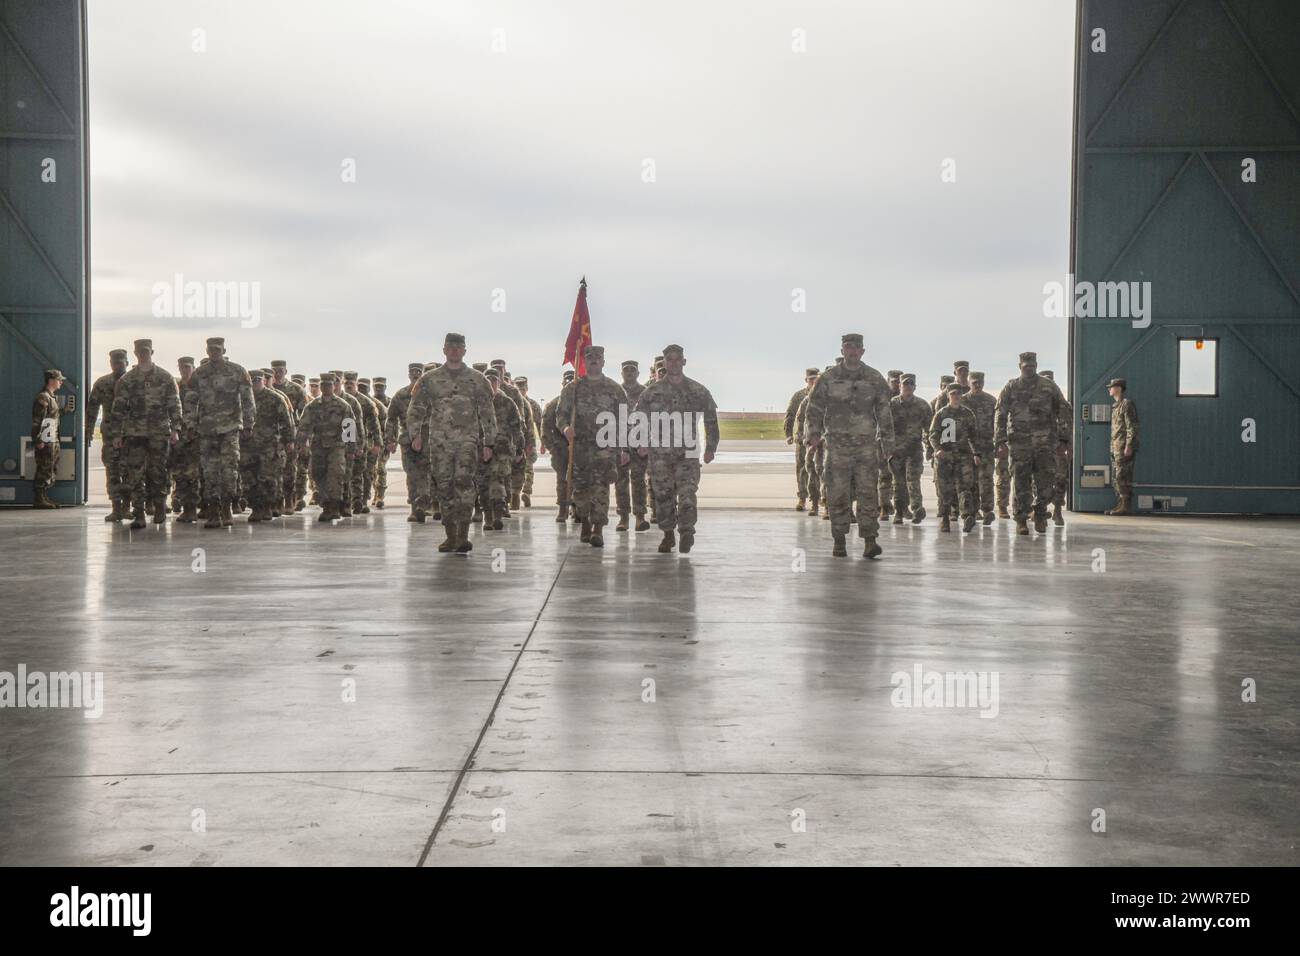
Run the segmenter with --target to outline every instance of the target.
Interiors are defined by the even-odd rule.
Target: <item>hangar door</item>
[[[52,498],[63,503],[84,502],[86,484],[82,408],[84,402],[88,329],[88,226],[86,142],[85,23],[81,0],[0,0],[0,505],[31,503],[31,445],[31,407],[46,368],[59,368],[68,379],[58,396],[65,410],[60,427],[64,452]]]
[[[1126,378],[1141,419],[1134,505],[1143,510],[1238,513],[1300,513],[1300,3],[1288,0],[1080,0],[1078,21],[1071,260],[1078,295],[1095,289],[1093,301],[1077,301],[1070,323],[1071,398],[1075,411],[1074,508],[1101,511],[1115,500],[1109,484],[1109,378]]]

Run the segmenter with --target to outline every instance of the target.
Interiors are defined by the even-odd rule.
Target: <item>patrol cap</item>
[[[528,384],[528,379],[524,376],[515,377],[513,381],[516,386],[521,389],[526,389]]]
[[[1041,376],[1053,381],[1054,381],[1054,372],[1051,370],[1043,370],[1039,372]]]
[[[177,360],[179,365],[184,365],[195,366],[195,359],[191,356],[182,356]]]
[[[909,384],[915,387],[916,381],[916,375],[913,373],[902,373],[899,381],[903,384]]]
[[[295,382],[301,385],[302,384],[307,381],[306,376],[301,373],[295,373],[290,376],[290,380]]]
[[[465,347],[466,343],[464,334],[453,332],[447,332],[444,341],[444,346],[452,346]]]
[[[335,377],[337,379],[342,379],[343,375],[343,370],[329,370]]]
[[[429,366],[428,364],[419,362],[408,363],[408,371],[425,371]]]
[[[953,364],[955,372],[963,368],[969,369],[970,365],[970,362],[966,360],[956,360]]]
[[[625,360],[621,363],[621,367],[625,369],[630,368],[639,370],[639,363],[635,360]]]
[[[1027,351],[1019,353],[1019,364],[1037,364],[1037,353],[1032,351]]]
[[[896,378],[900,378],[904,373],[900,370],[896,370],[892,369],[887,372],[887,378],[891,379]]]
[[[863,336],[859,333],[846,333],[842,335],[842,345],[851,345],[857,347],[863,347]]]
[[[306,380],[309,385],[319,385],[322,380],[318,377],[313,377]]]
[[[322,373],[319,379],[318,385],[332,385],[337,384],[337,377],[331,373]]]
[[[119,348],[110,350],[109,355],[110,361],[117,359],[125,360],[128,356],[128,353],[126,349]]]
[[[565,369],[562,374],[562,383],[568,383],[573,381],[575,377],[575,372],[571,369]]]
[[[367,377],[358,377],[358,383],[361,384],[370,385],[371,379]]]
[[[665,358],[671,354],[684,355],[684,351],[683,347],[677,344],[671,344],[664,347],[663,354]]]
[[[603,360],[604,356],[604,346],[590,345],[585,348],[584,354],[585,358],[599,358]]]
[[[953,383],[955,380],[955,376],[951,375],[941,375],[940,382],[941,387]]]
[[[268,377],[271,377],[273,374],[272,368],[264,367],[260,370]]]
[[[1126,391],[1127,385],[1126,379],[1119,378],[1115,378],[1108,381],[1107,388],[1118,386]]]
[[[211,348],[216,347],[224,350],[225,346],[225,342],[224,337],[210,337],[206,339],[206,347]]]
[[[358,378],[358,373],[355,371],[344,371],[343,378],[345,382],[355,382]]]
[[[483,373],[488,379],[499,382],[501,379],[501,371],[497,368],[489,368]]]
[[[947,385],[946,392],[950,394],[955,392],[961,394],[967,389],[959,383],[954,382]]]
[[[134,341],[133,345],[134,351],[146,350],[153,351],[153,344],[151,339],[139,339]]]
[[[287,369],[287,361],[282,359],[278,360],[273,360],[269,363],[272,369],[279,368],[283,368]]]
[[[478,363],[473,363],[472,368],[477,371],[482,372],[486,372],[489,367],[488,363],[484,362],[476,362]]]
[[[386,377],[380,376],[376,376],[371,379],[372,383],[376,385],[386,385],[387,381]]]
[[[266,378],[266,373],[261,369],[249,369],[248,373],[251,380],[262,380]]]
[[[489,364],[493,367],[498,368],[504,368],[506,365],[506,360],[499,358],[495,359],[491,359]]]
[[[985,380],[985,373],[982,371],[971,371],[969,377],[971,382],[976,383],[983,384]]]
[[[45,380],[47,381],[51,379],[56,379],[60,381],[66,381],[65,377],[61,371],[57,369],[48,369],[44,371]]]
[[[820,369],[813,367],[809,367],[805,369],[805,377],[814,377],[820,375]]]

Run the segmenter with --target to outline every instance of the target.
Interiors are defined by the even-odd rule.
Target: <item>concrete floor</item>
[[[883,561],[832,560],[827,523],[793,512],[777,464],[736,463],[707,473],[697,549],[689,557],[657,555],[658,532],[616,535],[602,552],[582,545],[538,506],[495,535],[478,532],[469,558],[436,554],[439,527],[409,525],[401,508],[325,528],[308,516],[221,531],[174,525],[135,533],[103,523],[104,504],[56,512],[0,511],[0,669],[103,671],[107,690],[99,720],[70,709],[0,709],[0,863],[7,864],[1023,864],[1296,864],[1300,771],[1296,521],[1078,517],[1042,538],[1015,538],[1007,521],[965,537],[925,525],[886,528]],[[977,709],[893,707],[891,675],[922,670],[997,673],[998,716],[982,720]],[[1256,681],[1258,702],[1241,702],[1244,678]],[[192,571],[194,547],[205,549],[206,572]],[[1095,809],[1105,810],[1105,833],[1092,832]],[[355,703],[341,699],[347,679],[355,682]]]

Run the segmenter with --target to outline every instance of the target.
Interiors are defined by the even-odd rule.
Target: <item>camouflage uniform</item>
[[[888,383],[878,370],[860,362],[854,370],[843,364],[832,366],[820,376],[810,395],[806,427],[809,440],[816,441],[824,436],[827,447],[825,466],[826,489],[833,534],[839,549],[852,521],[851,494],[855,487],[858,507],[857,516],[860,536],[874,543],[879,530],[878,482],[879,454],[893,454],[894,434]]]
[[[380,442],[380,454],[377,464],[374,491],[375,503],[378,508],[384,507],[388,482],[387,475],[388,464],[390,457],[386,440]],[[373,380],[374,389],[371,397],[380,407],[381,424],[384,430],[384,435],[388,434],[387,420],[391,399],[385,394],[386,379],[376,376]]]
[[[124,516],[129,506],[130,490],[125,479],[122,450],[115,447],[114,442],[115,435],[110,422],[114,391],[117,382],[125,372],[125,368],[122,373],[110,372],[96,379],[87,397],[85,411],[85,435],[87,446],[92,442],[96,421],[102,408],[103,422],[101,429],[101,460],[105,469],[106,491],[115,515]],[[126,360],[125,350],[116,350],[110,355]]]
[[[183,509],[179,520],[189,524],[194,521],[200,500],[200,475],[199,442],[197,431],[189,419],[189,410],[194,400],[194,387],[192,380],[188,381],[177,379],[178,393],[182,408],[182,419],[178,442],[172,449],[171,469],[174,483],[173,498]]]
[[[353,413],[353,422],[356,434],[357,451],[354,456],[345,456],[345,490],[344,501],[340,514],[345,517],[350,517],[364,488],[364,451],[369,445],[363,408],[357,398],[346,390],[343,371],[333,371],[337,385],[334,394],[350,406]]]
[[[1127,397],[1126,380],[1113,379],[1107,387],[1119,385],[1125,388],[1124,396],[1116,400],[1112,406],[1110,447],[1111,455],[1112,483],[1116,496],[1116,506],[1108,513],[1123,514],[1132,513],[1131,500],[1133,488],[1134,466],[1138,449],[1139,422],[1135,403]],[[1125,446],[1131,449],[1132,457],[1124,458]]]
[[[508,511],[508,491],[516,458],[523,455],[526,446],[525,425],[513,400],[503,391],[497,391],[493,396],[493,407],[497,423],[496,440],[493,446],[493,458],[480,473],[479,498],[485,517],[485,528],[503,529],[502,519]]]
[[[557,521],[566,521],[569,504],[568,487],[568,469],[569,449],[568,444],[557,421],[557,412],[559,401],[558,395],[544,406],[542,418],[543,441],[550,454],[551,465],[556,475],[556,493],[558,510]]]
[[[128,371],[117,383],[112,412],[113,428],[122,441],[127,484],[131,491],[131,506],[138,523],[142,524],[146,509],[152,506],[156,523],[162,523],[166,497],[170,484],[168,469],[169,440],[172,433],[180,431],[183,423],[182,409],[175,380],[169,372],[155,364],[146,372],[138,365]]]
[[[638,526],[644,522],[647,506],[646,476],[648,461],[634,453],[627,464],[618,466],[615,486],[617,511],[620,517],[620,526],[625,525],[630,514],[636,517]],[[622,384],[628,400],[628,415],[637,410],[639,402],[648,387],[638,381]]]
[[[924,453],[929,441],[928,429],[933,416],[928,402],[914,394],[906,399],[901,394],[889,400],[895,438],[894,454],[890,462],[893,473],[893,488],[896,519],[909,515],[918,522],[924,518],[923,496],[921,486]]]
[[[689,428],[689,433],[679,437],[692,439],[693,447],[686,447],[680,442],[671,442],[668,447],[658,446],[652,441],[648,449],[648,471],[652,474],[658,527],[665,532],[679,531],[682,540],[681,551],[689,551],[697,519],[697,496],[701,473],[701,451],[711,456],[717,449],[720,437],[716,405],[708,389],[693,379],[683,376],[682,382],[674,384],[668,377],[645,388],[637,409],[649,417],[650,433],[662,439],[663,431],[656,423],[656,419],[668,415],[683,422],[683,431]],[[701,450],[700,436],[696,430],[699,416],[703,416],[704,444]]]
[[[951,516],[960,508],[960,517],[971,520],[975,513],[975,479],[973,458],[978,454],[975,442],[978,426],[975,413],[961,405],[956,407],[946,405],[936,410],[929,427],[929,440],[936,453],[935,468],[941,495],[938,512],[946,527]]]
[[[43,387],[37,394],[33,402],[31,436],[35,469],[33,484],[33,498],[35,507],[50,508],[59,507],[48,499],[48,489],[53,486],[60,453],[59,425],[61,410],[61,403]],[[57,378],[63,381],[63,375],[56,370],[46,370],[46,379]]]
[[[535,427],[531,420],[531,409],[517,387],[507,379],[504,360],[499,359],[491,361],[491,367],[496,368],[500,376],[499,383],[500,393],[505,394],[515,406],[525,438],[525,447],[520,449],[520,457],[518,461],[511,461],[505,484],[508,498],[506,512],[521,507],[521,498],[526,468],[526,455],[533,442],[531,436],[535,431]]]
[[[804,395],[797,410],[793,433],[796,457],[803,459],[806,482],[810,505],[809,516],[818,516],[821,499],[825,451],[823,444],[814,448],[806,447],[807,433],[806,423],[808,403],[808,396]]]
[[[251,433],[254,423],[255,408],[249,375],[242,366],[225,359],[199,366],[192,377],[193,397],[191,408],[185,411],[186,421],[198,432],[204,496],[209,506],[208,528],[230,523],[229,510],[238,492],[238,470],[241,433]],[[223,343],[222,339],[210,339],[209,343]]]
[[[791,396],[788,402],[783,424],[784,434],[787,440],[796,440],[796,425],[800,410],[811,389],[806,385]],[[795,469],[798,501],[800,508],[810,496],[809,476],[806,457],[799,447],[795,456]],[[808,373],[815,371],[809,368]]]
[[[241,449],[241,472],[245,494],[252,508],[249,521],[270,520],[283,502],[285,459],[284,447],[295,441],[295,425],[291,408],[285,401],[285,396],[269,384],[255,390],[255,423],[251,434],[246,436]]]
[[[525,391],[524,398],[529,406],[533,430],[530,448],[526,455],[524,482],[522,491],[523,505],[530,508],[534,485],[534,467],[539,454],[538,446],[541,442],[543,437],[543,410],[540,403],[528,396]],[[521,379],[516,379],[516,384],[520,383]],[[526,379],[522,380],[526,385]]]
[[[483,374],[469,367],[452,369],[444,365],[423,374],[413,387],[407,414],[407,431],[410,436],[422,436],[430,461],[432,490],[437,499],[449,537],[463,549],[468,542],[467,533],[475,498],[481,448],[496,446],[497,425],[491,388]]]
[[[975,413],[977,426],[975,445],[982,462],[975,467],[976,485],[976,508],[984,514],[986,524],[990,523],[995,513],[996,503],[994,482],[995,464],[994,452],[995,448],[994,435],[997,399],[983,389],[984,375],[980,372],[971,372],[971,380],[980,384],[981,390],[977,392],[973,390],[963,396],[962,405]]]
[[[1056,452],[1060,444],[1058,429],[1062,396],[1055,384],[1035,373],[1027,379],[1020,377],[1010,380],[1003,388],[998,399],[995,422],[995,445],[1008,447],[1010,455],[1009,467],[1013,482],[1014,504],[1013,518],[1022,527],[1033,511],[1037,530],[1044,530],[1046,519],[1046,504],[1054,492],[1056,477]],[[1033,353],[1021,353],[1021,363],[1033,362],[1037,357]]]
[[[423,521],[426,511],[431,505],[430,478],[427,455],[427,449],[418,453],[411,448],[410,435],[407,429],[407,415],[414,383],[408,383],[393,394],[388,405],[385,444],[398,446],[407,486],[407,503],[411,506],[411,520]],[[424,374],[421,366],[411,365],[412,371],[420,367],[420,375]]]
[[[893,513],[894,485],[892,464],[890,456],[882,449],[880,459],[878,486],[878,496],[881,517],[887,517]],[[886,380],[889,387],[891,400],[900,394],[899,379],[903,373],[899,370],[889,370],[886,374]]]
[[[345,389],[343,397],[356,403],[360,414],[357,420],[359,447],[354,459],[350,485],[351,491],[352,510],[359,513],[369,513],[368,504],[374,478],[374,469],[378,456],[373,450],[382,436],[376,403],[368,396],[356,389],[357,373],[348,370],[344,375]]]
[[[356,432],[354,413],[351,405],[335,393],[328,396],[322,394],[308,403],[298,424],[297,435],[298,441],[311,447],[310,461],[312,476],[322,502],[322,513],[318,520],[329,521],[341,516],[340,511],[345,499],[345,462],[348,456],[355,454],[358,446],[355,440]]]
[[[282,486],[282,506],[286,514],[296,510],[296,501],[302,497],[297,492],[299,481],[300,453],[296,448],[294,453],[285,457]],[[288,378],[279,384],[269,380],[268,385],[284,395],[289,401],[294,425],[300,419],[308,400],[307,392],[302,386]],[[288,366],[284,361],[276,360],[271,363],[273,371]]]
[[[358,396],[368,401],[375,413],[377,425],[372,444],[366,449],[366,458],[365,481],[363,493],[363,511],[369,511],[368,504],[373,500],[379,501],[376,497],[379,479],[380,464],[384,450],[382,437],[386,430],[387,408],[369,393],[369,381],[358,378]]]
[[[575,437],[571,452],[573,456],[573,484],[571,498],[585,531],[590,529],[590,535],[601,536],[600,530],[608,521],[609,491],[617,476],[617,466],[621,451],[617,439],[608,447],[598,447],[597,437],[600,426],[597,419],[603,413],[607,413],[617,421],[619,406],[627,404],[627,396],[621,385],[602,374],[597,376],[589,375],[565,386],[559,398],[555,420],[561,430],[568,427],[576,405]]]
[[[1061,455],[1056,457],[1056,479],[1050,503],[1054,509],[1058,524],[1064,524],[1060,519],[1060,511],[1065,505],[1066,489],[1071,473],[1071,468],[1068,455]],[[1062,393],[1061,407],[1058,423],[1058,436],[1068,449],[1072,446],[1073,413],[1071,405]],[[1044,371],[1039,374],[1054,382],[1054,374],[1050,371]]]

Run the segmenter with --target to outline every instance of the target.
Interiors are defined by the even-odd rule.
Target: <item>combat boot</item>
[[[294,505],[293,511],[297,512],[301,512],[306,509],[307,504],[305,499],[299,498]]]
[[[166,501],[160,498],[155,501],[153,512],[153,522],[157,525],[165,524],[167,512]]]
[[[498,502],[492,513],[491,526],[493,531],[500,531],[504,530],[503,513],[505,510],[504,503]],[[485,521],[485,528],[488,526]]]
[[[230,527],[233,523],[233,517],[232,513],[231,502],[227,500],[223,504],[223,508],[220,519],[222,527]]]
[[[438,545],[437,549],[439,552],[446,553],[454,551],[458,541],[458,537],[455,523],[448,521],[444,521],[443,526],[446,532],[446,539]]]
[[[206,519],[204,525],[205,528],[219,528],[222,526],[221,517],[222,510],[221,503],[216,500],[208,500],[206,507]]]
[[[675,544],[675,534],[672,528],[664,531],[662,539],[657,549],[659,553],[671,553]]]
[[[895,525],[902,525],[904,521],[903,509],[897,508],[891,521]]]
[[[635,530],[639,532],[650,530],[651,524],[646,520],[644,515],[638,515]]]
[[[432,513],[433,520],[437,521],[441,521],[443,517],[439,509],[435,507]]]
[[[694,538],[694,531],[680,531],[678,550],[680,554],[684,554],[689,553],[693,546]]]
[[[376,496],[374,500],[374,508],[378,510],[383,510],[385,506],[384,500],[382,496]]]
[[[522,504],[524,508],[531,508],[531,496],[526,493],[522,493],[521,496]]]
[[[1126,496],[1118,500],[1115,506],[1110,509],[1105,511],[1104,514],[1114,516],[1132,515],[1129,504],[1129,500]]]
[[[46,489],[40,488],[34,490],[32,508],[42,510],[51,510],[59,508],[58,504],[49,499]]]
[[[991,525],[995,519],[995,513],[991,510],[985,510],[983,517],[983,524],[986,526]]]
[[[589,542],[591,546],[598,548],[603,548],[603,539],[602,530],[604,525],[598,524],[592,526]]]
[[[874,559],[882,554],[883,550],[875,537],[869,537],[863,539],[864,544],[863,557],[867,559]]]
[[[247,519],[248,523],[258,523],[264,520],[263,514],[263,510],[261,506],[254,506],[251,511]]]
[[[231,508],[233,514],[241,514],[248,509],[247,498],[240,497],[236,502],[229,502],[225,503]]]
[[[406,520],[417,523],[424,523],[428,514],[426,512],[423,508],[413,505],[411,513]]]
[[[343,499],[338,502],[338,512],[340,518],[351,518],[353,515],[351,504],[347,499]]]
[[[616,526],[616,532],[625,532],[628,530],[629,522],[629,515],[620,513],[618,522]]]
[[[999,505],[997,509],[997,516],[1002,519],[1007,519],[1011,517],[1005,505]]]
[[[264,514],[264,520],[271,520],[282,516],[283,512],[278,505],[266,506],[266,514]]]
[[[1015,518],[1016,528],[1016,535],[1028,535],[1029,533],[1026,518]]]
[[[181,503],[177,497],[173,495],[170,502],[169,511],[174,514],[178,514],[182,511],[182,507]]]
[[[334,508],[332,503],[326,503],[323,507],[321,512],[317,519],[318,522],[326,523],[330,523],[338,517],[337,512]]]
[[[912,511],[912,524],[920,524],[926,516],[926,512],[923,506],[919,506]]]
[[[470,519],[470,523],[480,523],[483,519],[483,510],[476,504]]]
[[[801,496],[797,500],[795,508],[796,511],[804,511],[806,504],[806,498]]]
[[[369,505],[362,501],[359,508],[359,513],[364,514],[368,514],[372,512]]]
[[[120,499],[113,499],[111,511],[103,518],[107,522],[116,522],[124,519],[129,516]]]
[[[847,557],[846,537],[845,533],[839,532],[833,532],[833,546],[832,555],[839,557]]]
[[[830,521],[829,506],[827,505],[823,510],[823,512],[821,516],[822,520]]]
[[[565,524],[567,520],[565,512],[565,508],[561,506],[555,519],[556,523]]]
[[[811,505],[808,512],[809,516],[815,517],[819,515],[819,500],[816,496],[811,499]]]
[[[507,511],[516,511],[521,509],[521,492],[516,491],[511,494],[509,505]]]
[[[585,520],[581,524],[581,529],[580,540],[584,543],[589,543],[592,535],[592,529],[591,524]]]
[[[977,521],[976,517],[973,514],[966,517],[963,522],[963,533],[968,533],[972,532],[976,525]]]
[[[1035,513],[1034,520],[1034,528],[1037,533],[1041,534],[1046,532],[1047,528],[1047,518],[1045,513]]]
[[[1053,521],[1055,526],[1059,527],[1063,527],[1065,523],[1062,512],[1061,506],[1058,504],[1053,507]]]
[[[189,524],[194,523],[197,517],[193,502],[185,502],[182,513],[176,518],[177,522]]]
[[[133,508],[133,519],[130,525],[130,529],[137,530],[147,527],[147,521],[146,512],[144,506],[140,505]]]
[[[473,549],[473,544],[468,539],[469,523],[457,523],[455,527],[457,531],[456,545],[454,549],[456,553],[467,553]]]
[[[950,517],[946,514],[942,516],[940,530],[943,532],[950,532],[951,528]]]

